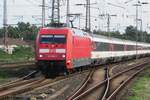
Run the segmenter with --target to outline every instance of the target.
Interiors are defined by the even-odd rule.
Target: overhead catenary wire
[[[38,6],[39,6],[40,2],[39,3],[38,5],[37,2],[36,3],[32,1],[35,1],[33,0],[26,0],[26,1],[35,6],[35,5]]]
[[[127,0],[129,1],[125,1],[124,4],[126,4],[135,0]]]

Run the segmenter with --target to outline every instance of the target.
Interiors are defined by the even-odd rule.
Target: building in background
[[[8,38],[8,48],[6,52],[9,52],[7,53],[12,54],[14,49],[15,48],[19,46],[28,47],[29,47],[29,43],[24,41],[20,39],[18,39]],[[0,48],[1,50],[5,50],[4,42],[4,38],[0,38]]]

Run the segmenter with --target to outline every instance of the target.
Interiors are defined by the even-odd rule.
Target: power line
[[[126,8],[115,4],[109,3],[106,4],[116,7],[118,7],[124,9]]]
[[[104,16],[105,17],[106,15],[107,19],[107,32],[110,32],[110,21],[111,17],[116,17],[118,15],[110,15],[109,13],[107,14],[103,14],[98,16]],[[110,38],[110,33],[109,36]]]
[[[126,4],[135,0],[129,0],[123,3]]]
[[[78,6],[85,6],[86,8],[86,15],[85,28],[86,31],[91,31],[91,5],[94,5],[98,3],[90,3],[90,0],[86,0],[86,4],[75,4]]]
[[[39,6],[37,3],[33,2],[33,0],[32,1],[30,0],[25,0],[28,2],[33,5]]]
[[[7,5],[10,7],[39,7],[39,5],[34,6],[32,5],[14,5],[16,6],[12,5]]]
[[[52,23],[60,23],[60,0],[53,0],[52,3]]]

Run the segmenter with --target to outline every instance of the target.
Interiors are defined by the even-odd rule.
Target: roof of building
[[[8,38],[7,37],[8,45],[30,45],[28,43],[20,39]],[[3,45],[4,43],[4,38],[0,38],[0,45]]]

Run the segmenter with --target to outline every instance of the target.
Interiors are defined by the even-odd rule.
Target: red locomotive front
[[[39,50],[38,59],[41,60],[65,60],[66,54],[66,35],[62,34],[41,34],[39,38],[39,47],[38,52]]]
[[[71,51],[72,45],[70,41],[72,41],[71,36],[72,35],[68,28],[41,28],[38,34],[36,41],[36,61],[39,69],[43,71],[41,72],[48,73],[53,73],[50,71],[54,71],[54,73],[60,71],[62,71],[67,70],[67,69],[72,67],[71,62]]]
[[[64,72],[65,71],[67,72],[73,69],[78,68],[82,66],[89,65],[91,62],[91,48],[92,50],[91,40],[88,34],[80,30],[68,28],[42,28],[40,30],[36,40],[36,59],[38,67],[42,72],[47,73],[51,75],[53,72],[56,73],[62,71]]]

